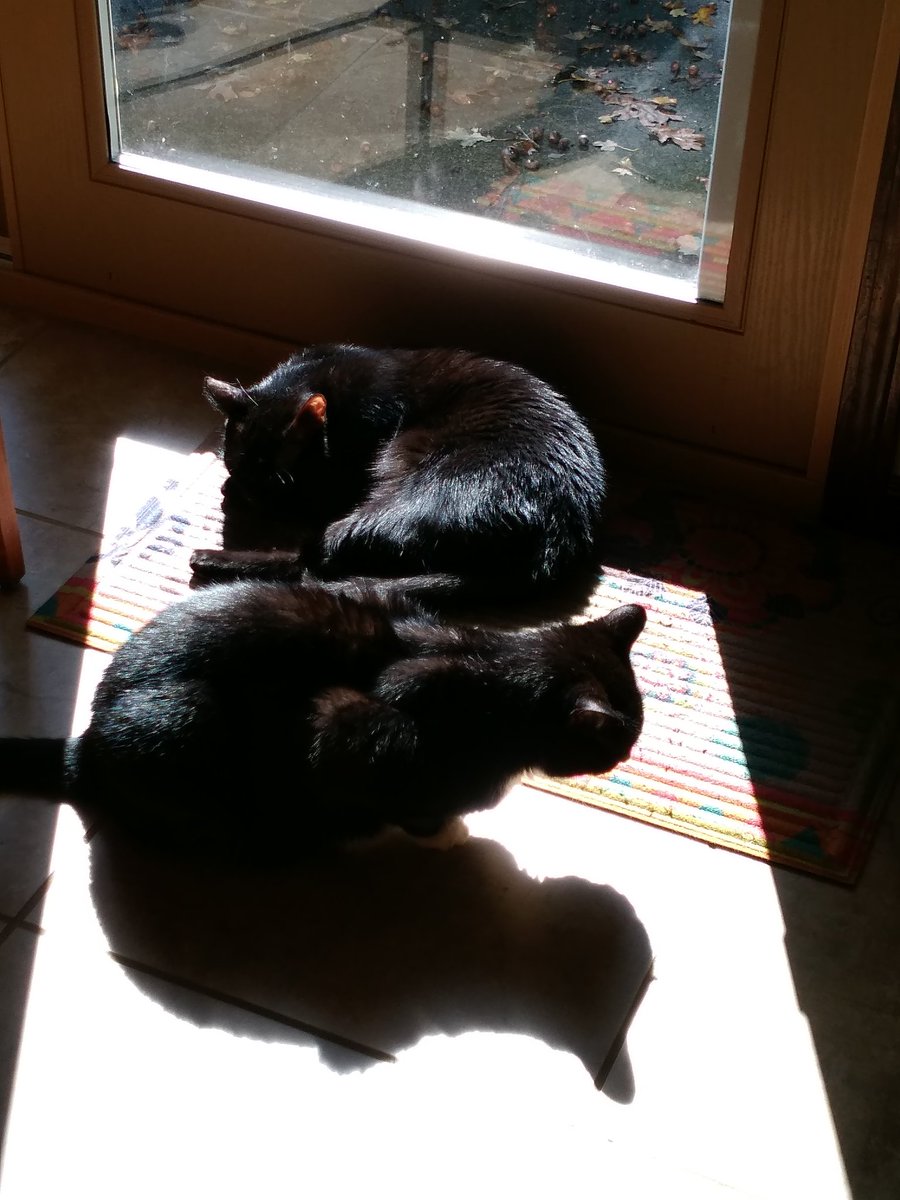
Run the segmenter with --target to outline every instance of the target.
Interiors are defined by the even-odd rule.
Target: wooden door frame
[[[0,270],[0,299],[169,341],[236,362],[269,366],[290,343],[344,338],[416,345],[439,338],[523,362],[568,392],[595,426],[610,457],[706,491],[814,513],[820,510],[863,266],[900,45],[900,10],[893,0],[877,0],[849,25],[833,20],[838,0],[767,0],[762,13],[775,35],[763,39],[775,89],[758,88],[748,135],[762,159],[758,195],[752,186],[753,211],[739,222],[747,268],[738,318],[724,329],[701,304],[666,312],[591,288],[553,284],[534,271],[381,242],[368,244],[304,222],[280,220],[261,206],[211,199],[195,188],[168,195],[163,185],[138,188],[109,162],[91,160],[104,119],[93,111],[99,94],[86,47],[79,56],[79,29],[92,26],[95,0],[41,0],[41,6],[0,5],[0,157],[15,267]],[[836,54],[851,85],[823,123],[820,98],[832,87]]]
[[[825,498],[825,512],[830,521],[846,526],[874,528],[900,539],[900,494],[895,483],[900,445],[900,75],[898,71],[865,259],[846,370],[837,418]]]

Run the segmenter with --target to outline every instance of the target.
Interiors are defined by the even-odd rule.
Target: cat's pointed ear
[[[324,424],[327,411],[327,404],[325,396],[320,393],[313,393],[302,407],[302,412],[320,424]]]
[[[324,425],[327,413],[327,402],[325,396],[320,393],[313,393],[300,404],[288,428],[290,430],[297,429],[308,422],[320,426]]]
[[[210,377],[206,377],[203,386],[203,398],[226,417],[239,417],[245,414],[252,402],[245,389],[237,385]]]
[[[602,618],[603,623],[621,649],[628,652],[646,625],[646,610],[641,606],[636,604],[622,605]]]

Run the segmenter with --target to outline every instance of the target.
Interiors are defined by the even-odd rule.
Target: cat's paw
[[[192,587],[200,587],[232,577],[233,573],[229,568],[228,556],[225,552],[213,549],[199,549],[192,552],[189,561],[192,576],[191,583]]]
[[[412,835],[417,843],[429,849],[446,850],[465,843],[468,839],[470,834],[467,824],[461,816],[456,816],[447,821],[438,831],[430,835]]]
[[[221,550],[211,549],[197,549],[191,553],[189,561],[191,569],[194,573],[214,572],[221,569],[222,563],[228,560],[228,553]]]

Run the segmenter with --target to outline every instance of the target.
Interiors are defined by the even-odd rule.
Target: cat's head
[[[269,504],[287,500],[309,489],[324,454],[328,403],[325,396],[315,388],[310,369],[313,365],[297,357],[283,364],[261,381],[249,387],[209,377],[204,382],[204,398],[225,417],[224,442],[224,463],[230,475],[222,491],[250,503]]]
[[[545,664],[554,680],[549,699],[555,712],[541,741],[543,752],[537,766],[549,775],[602,774],[629,757],[643,724],[643,704],[630,659],[631,648],[646,624],[645,608],[631,603],[617,608],[600,619],[558,630]]]

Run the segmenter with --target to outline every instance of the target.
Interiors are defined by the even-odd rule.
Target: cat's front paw
[[[192,574],[192,586],[201,586],[233,577],[234,573],[229,554],[221,550],[209,549],[199,549],[192,552],[189,563]]]
[[[411,834],[419,844],[429,849],[446,850],[465,843],[468,839],[470,834],[467,824],[461,816],[455,816],[446,822],[433,834],[423,836]]]

